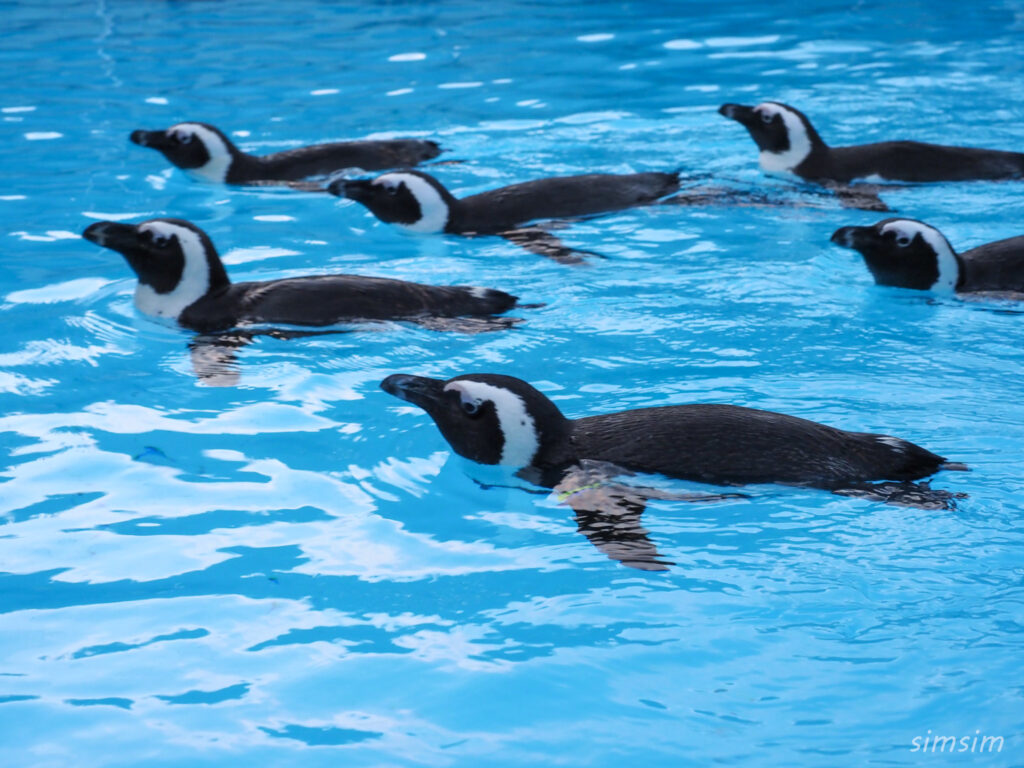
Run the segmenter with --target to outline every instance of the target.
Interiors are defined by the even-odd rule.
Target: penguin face
[[[132,132],[130,139],[133,143],[159,150],[171,163],[208,181],[224,182],[233,155],[231,142],[215,127],[201,123],[179,123],[165,130],[150,131],[138,130]]]
[[[135,293],[135,303],[141,312],[155,316],[176,319],[184,309],[208,293],[211,287],[211,274],[223,276],[223,268],[211,242],[204,232],[188,222],[174,219],[154,219],[135,226],[109,221],[93,223],[83,233],[83,238],[121,253],[137,276],[139,283]]]
[[[553,403],[526,382],[512,377],[494,374],[468,374],[445,381],[394,373],[380,384],[386,392],[422,408],[430,415],[451,447],[460,455],[483,464],[499,465],[520,469],[530,466],[544,441],[544,433],[555,431],[566,421]]]
[[[455,200],[437,180],[423,173],[411,171],[403,171],[385,174],[373,180],[338,180],[329,185],[328,191],[337,196],[354,200],[365,206],[381,221],[400,225],[409,231],[421,233],[439,233],[444,231],[449,221],[450,204]]]
[[[742,124],[748,131],[760,150],[760,165],[766,172],[791,172],[809,156],[813,148],[812,130],[806,117],[793,107],[775,102],[764,102],[754,107],[732,104],[726,104],[719,108],[719,113]]]
[[[922,222],[908,219],[887,219],[868,227],[842,227],[830,237],[833,243],[859,251],[862,255],[877,284],[924,290],[955,290],[959,277],[959,264],[955,253],[944,236],[936,229]]]

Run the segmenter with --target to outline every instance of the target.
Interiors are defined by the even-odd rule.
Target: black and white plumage
[[[725,104],[720,107],[719,113],[738,122],[746,128],[759,148],[761,168],[768,172],[789,172],[812,181],[847,183],[855,180],[878,181],[926,182],[1010,179],[1024,177],[1024,153],[965,147],[946,146],[912,141],[893,141],[843,147],[828,147],[807,117],[794,107],[777,102],[764,102],[753,107],[736,104]]]
[[[918,220],[889,218],[870,226],[849,226],[838,229],[831,237],[833,243],[860,251],[877,284],[941,292],[974,293],[1024,293],[1024,235],[985,244],[958,254],[938,229]]]
[[[145,314],[176,320],[181,326],[206,333],[253,324],[279,324],[321,327],[344,322],[399,320],[429,323],[438,318],[499,315],[516,305],[517,298],[498,290],[467,286],[433,286],[385,278],[340,274],[289,278],[257,282],[231,283],[214,245],[207,234],[190,222],[174,219],[154,219],[134,225],[105,221],[92,224],[82,234],[87,240],[121,253],[139,278],[134,298],[136,307]]]
[[[434,141],[415,139],[369,140],[337,142],[309,146],[262,156],[250,155],[239,150],[222,131],[207,123],[187,122],[177,124],[164,130],[136,130],[129,136],[133,143],[158,150],[174,165],[205,181],[239,184],[296,181],[329,174],[346,169],[355,168],[371,171],[414,165],[435,157],[442,151]]]
[[[523,380],[498,374],[467,374],[446,381],[395,373],[380,384],[386,392],[425,409],[455,452],[476,462],[511,467],[539,484],[551,487],[563,485],[566,475],[595,463],[631,472],[657,474],[685,480],[720,485],[775,483],[815,487],[840,492],[861,489],[867,481],[912,481],[927,477],[943,469],[965,469],[909,441],[882,434],[849,432],[793,416],[731,405],[699,404],[647,408],[573,419],[566,418],[552,401]],[[637,507],[635,497],[625,506]]]
[[[590,216],[654,203],[679,191],[679,173],[594,174],[540,179],[512,185],[457,199],[434,177],[419,171],[403,170],[385,174],[372,180],[340,179],[329,184],[328,192],[361,203],[379,219],[415,233],[448,233],[468,235],[499,235],[532,251],[566,261],[579,261],[577,257],[541,228],[523,226],[532,221]]]

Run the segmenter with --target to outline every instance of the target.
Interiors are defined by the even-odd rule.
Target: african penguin
[[[1009,292],[1024,293],[1024,235],[984,244],[959,255],[937,228],[916,220],[890,218],[878,222],[872,226],[849,226],[838,229],[830,238],[833,243],[860,251],[877,284],[943,292]]]
[[[654,202],[677,191],[679,187],[678,173],[595,174],[541,179],[517,184],[457,199],[435,178],[419,171],[403,170],[386,174],[371,180],[337,180],[327,188],[332,194],[354,200],[364,205],[382,221],[396,224],[410,231],[422,233],[498,234],[534,220],[576,217],[621,210]]]
[[[1024,176],[1024,153],[930,144],[911,141],[897,141],[834,148],[827,146],[805,115],[793,107],[777,102],[764,102],[753,107],[735,104],[721,105],[719,113],[738,122],[746,128],[759,148],[761,168],[767,172],[790,172],[805,179],[816,181],[849,182],[854,180],[924,182],[1010,179]]]
[[[586,461],[604,462],[632,471],[720,485],[778,483],[838,490],[852,483],[871,480],[915,480],[945,469],[967,469],[908,441],[886,435],[849,432],[792,416],[731,405],[701,404],[655,407],[568,420],[551,400],[521,379],[495,374],[467,374],[446,381],[394,373],[380,384],[386,392],[425,409],[456,453],[480,463],[502,465],[541,477],[540,485],[554,486],[566,469]]]
[[[184,122],[163,130],[135,130],[129,136],[133,143],[158,150],[174,165],[205,181],[245,184],[267,181],[291,181],[326,175],[348,168],[358,168],[371,171],[413,165],[433,158],[440,154],[440,147],[433,141],[410,139],[350,141],[314,145],[258,157],[242,152],[217,128],[206,123]]]
[[[181,326],[202,332],[220,331],[252,323],[274,323],[304,326],[321,326],[360,320],[406,320],[427,323],[429,319],[465,316],[488,316],[502,313],[516,305],[516,297],[497,290],[466,286],[433,286],[384,278],[339,274],[289,278],[259,282],[231,283],[215,248],[207,234],[190,222],[176,219],[154,219],[134,225],[106,221],[93,223],[83,233],[84,239],[121,253],[139,278],[134,298],[136,308],[148,315],[176,320]]]

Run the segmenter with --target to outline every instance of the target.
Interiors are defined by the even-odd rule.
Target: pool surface
[[[39,0],[0,3],[0,238],[0,765],[10,768],[221,766],[795,766],[1024,765],[1024,303],[965,300],[875,285],[859,255],[828,242],[838,226],[872,224],[887,214],[848,208],[816,188],[763,174],[747,131],[716,113],[723,102],[785,101],[806,112],[826,141],[837,145],[902,138],[1024,151],[1024,1],[948,2],[408,2]],[[964,495],[951,510],[898,506],[800,488],[759,485],[714,505],[650,501],[642,523],[670,570],[650,573],[621,565],[590,544],[559,497],[458,458],[423,412],[380,391],[378,382],[395,371],[444,378],[473,371],[512,374],[536,384],[570,417],[671,403],[724,402],[775,410],[850,429],[899,435],[973,469],[935,475],[931,487]],[[307,191],[203,185],[127,139],[130,130],[209,121],[255,154],[338,139],[411,136],[438,140],[446,151],[429,170],[459,196],[549,175],[684,169],[693,182],[764,196],[770,204],[655,206],[571,222],[556,232],[565,244],[601,255],[576,268],[531,254],[497,237],[411,236],[378,222],[359,205]],[[236,281],[334,271],[503,289],[530,303],[512,330],[468,335],[391,322],[308,339],[261,337],[210,362],[189,332],[141,316],[131,304],[135,281],[122,258],[79,237],[93,220],[138,221],[162,215],[191,220],[208,232]],[[932,222],[960,249],[1024,233],[1024,182],[890,187],[881,196],[899,214]],[[670,492],[718,488],[645,477]]]

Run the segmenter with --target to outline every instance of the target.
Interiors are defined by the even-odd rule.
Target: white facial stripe
[[[776,104],[766,102],[755,107],[755,112],[759,114],[781,115],[788,134],[790,148],[784,152],[776,153],[765,151],[760,151],[759,162],[762,169],[767,172],[790,172],[803,161],[810,153],[812,148],[805,126],[798,116],[789,110]]]
[[[393,187],[403,183],[415,198],[420,206],[421,212],[420,220],[412,224],[398,224],[409,231],[420,233],[442,233],[448,222],[449,214],[448,206],[436,189],[422,178],[413,174],[401,173],[392,173],[383,175],[374,180],[373,184],[388,187]]]
[[[209,269],[206,252],[202,241],[198,235],[190,229],[162,221],[154,221],[139,226],[139,232],[152,232],[156,235],[171,236],[177,237],[178,243],[184,257],[184,269],[178,283],[170,293],[158,293],[151,287],[141,283],[137,286],[134,297],[135,304],[141,312],[155,316],[176,319],[184,309],[206,294],[209,289]]]
[[[906,238],[911,241],[919,233],[936,255],[939,276],[931,290],[954,292],[959,279],[959,265],[952,249],[945,237],[936,229],[921,222],[903,219],[890,222],[881,229],[882,234],[893,232],[897,238]]]
[[[488,400],[494,403],[497,416],[504,440],[500,465],[521,468],[529,466],[539,448],[539,441],[534,420],[527,411],[524,401],[511,391],[484,383],[464,380],[446,384],[445,391],[457,391],[464,399],[480,403]]]
[[[230,152],[221,137],[216,133],[201,125],[192,123],[184,123],[173,126],[169,131],[186,131],[192,134],[195,140],[201,141],[205,147],[210,158],[206,164],[198,168],[185,169],[190,173],[208,181],[219,182],[224,182],[232,159]]]

